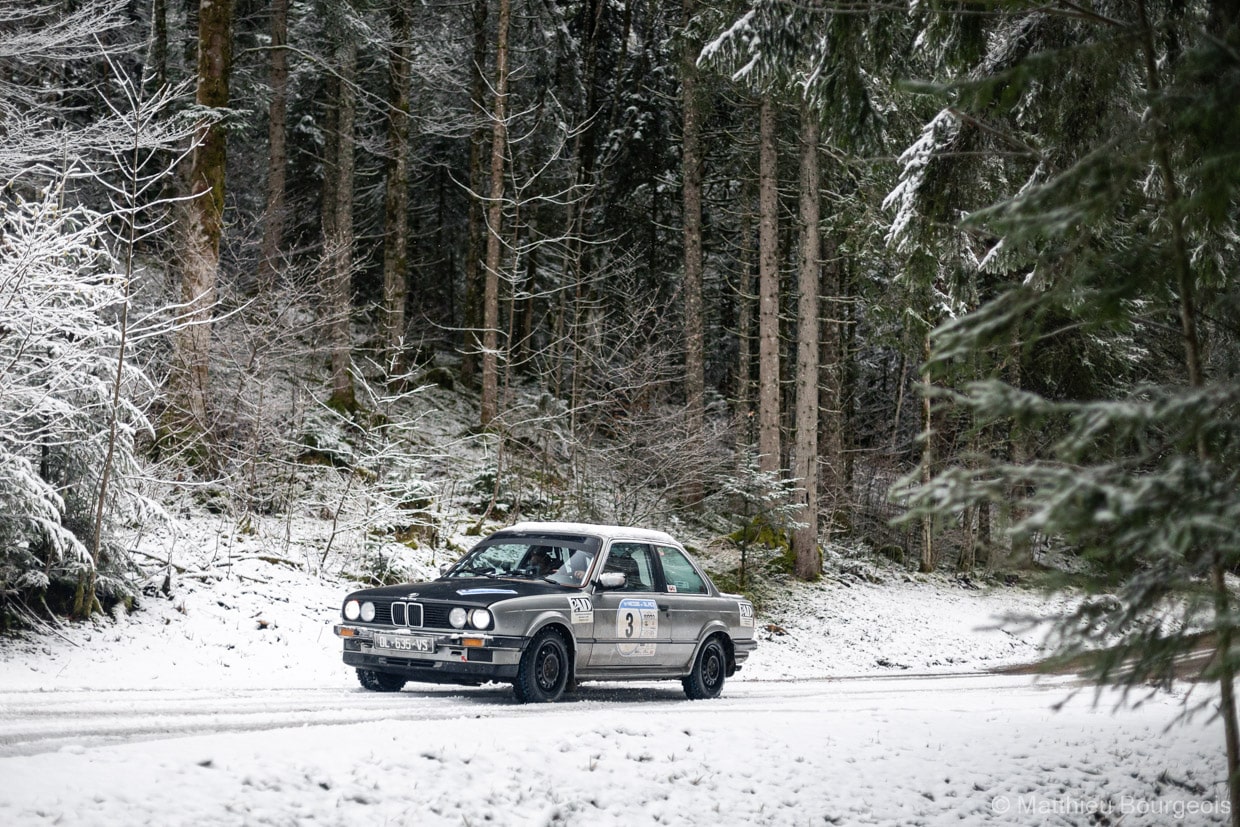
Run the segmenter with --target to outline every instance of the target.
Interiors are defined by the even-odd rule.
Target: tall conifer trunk
[[[759,289],[758,294],[759,340],[758,439],[759,463],[761,471],[773,473],[780,469],[780,400],[778,214],[776,126],[775,104],[769,95],[764,95],[760,102],[759,125]]]
[[[683,125],[682,129],[683,233],[684,272],[683,277],[685,363],[684,387],[688,436],[692,440],[699,440],[704,422],[705,376],[704,372],[702,218],[703,159],[700,141],[701,117],[696,60],[700,48],[695,39],[686,37],[681,58]],[[681,496],[690,505],[700,502],[703,492],[703,481],[694,475],[686,484]],[[683,22],[687,27],[694,13],[695,0],[683,0]]]
[[[207,406],[211,329],[215,302],[223,221],[227,140],[225,125],[218,120],[203,125],[198,134],[199,143],[193,155],[189,184],[192,198],[187,205],[182,259],[181,306],[173,339],[170,426],[176,440],[206,433],[208,426]],[[229,105],[229,85],[232,56],[232,0],[203,0],[198,13],[199,36],[196,102],[201,108],[222,109]]]
[[[405,307],[407,291],[408,227],[410,68],[410,46],[411,30],[408,0],[391,0],[390,15],[393,43],[390,57],[388,111],[389,122],[387,172],[385,184],[383,294],[381,321],[384,360],[389,370],[399,373],[405,370],[401,354],[405,325]]]
[[[502,253],[502,228],[505,168],[508,70],[508,42],[511,11],[510,0],[500,0],[498,12],[496,57],[490,174],[490,191],[487,215],[487,245],[485,283],[483,301],[483,333],[481,423],[484,428],[498,415],[498,364],[499,276]]]
[[[803,97],[801,104],[800,163],[800,257],[799,261],[795,439],[793,477],[797,479],[801,488],[798,521],[803,526],[792,533],[792,547],[795,557],[795,573],[801,580],[813,580],[821,574],[821,556],[818,549],[818,517],[819,339],[821,252],[819,223],[820,213],[820,190],[818,156],[819,128],[817,113]]]
[[[482,260],[484,248],[483,206],[480,195],[484,185],[484,161],[486,137],[484,99],[487,88],[485,74],[487,35],[488,0],[474,0],[472,11],[473,35],[473,59],[470,66],[471,116],[476,121],[470,136],[469,170],[470,198],[469,202],[464,294],[463,320],[466,346],[463,351],[460,369],[462,381],[469,385],[477,375],[482,342],[481,331],[483,291]]]
[[[258,270],[259,289],[269,289],[274,284],[283,238],[285,222],[286,172],[287,156],[286,139],[288,69],[287,54],[287,26],[288,0],[271,0],[270,98],[268,131],[269,145],[264,232],[261,246]]]
[[[327,286],[328,340],[331,368],[331,394],[328,403],[337,410],[352,411],[357,407],[352,374],[351,309],[352,249],[354,239],[353,212],[354,166],[357,44],[354,34],[342,27],[336,49],[335,59],[338,76],[336,109],[335,172],[333,185],[325,200],[331,200],[331,226],[324,239],[327,262]]]
[[[152,0],[152,16],[150,41],[146,72],[156,90],[168,83],[168,22],[167,18],[168,6],[167,0]]]

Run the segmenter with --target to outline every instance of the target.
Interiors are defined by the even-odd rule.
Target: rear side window
[[[707,594],[706,584],[683,553],[678,549],[670,547],[659,547],[658,551],[667,587],[668,593],[695,594]]]

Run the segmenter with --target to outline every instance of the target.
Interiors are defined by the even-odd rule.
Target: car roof
[[[676,546],[681,545],[666,532],[641,528],[567,522],[519,522],[496,533],[546,534],[573,534],[594,536],[610,540],[619,539],[645,541]]]

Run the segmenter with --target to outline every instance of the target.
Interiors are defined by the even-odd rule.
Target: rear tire
[[[715,698],[720,695],[726,675],[727,663],[726,653],[720,640],[716,637],[708,640],[699,652],[690,675],[683,679],[682,683],[685,693],[690,700],[697,700]]]
[[[362,687],[370,691],[385,692],[399,692],[407,682],[406,678],[394,674],[362,669],[357,669],[357,677]]]
[[[519,664],[517,677],[513,684],[514,694],[519,702],[547,703],[556,701],[563,695],[570,681],[571,669],[567,646],[562,635],[553,629],[545,629],[536,636],[524,653]]]

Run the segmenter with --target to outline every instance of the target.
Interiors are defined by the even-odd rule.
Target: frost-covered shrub
[[[21,616],[51,597],[66,603],[86,577],[97,594],[119,596],[126,590],[117,575],[123,552],[111,541],[113,530],[137,501],[127,493],[126,481],[135,469],[134,435],[148,425],[134,399],[149,386],[138,369],[123,364],[117,393],[120,328],[118,309],[124,299],[121,281],[101,243],[101,217],[85,209],[58,206],[60,193],[50,190],[37,200],[0,199],[0,624]],[[111,457],[112,476],[98,542],[95,536],[101,475],[115,416],[116,436]]]

